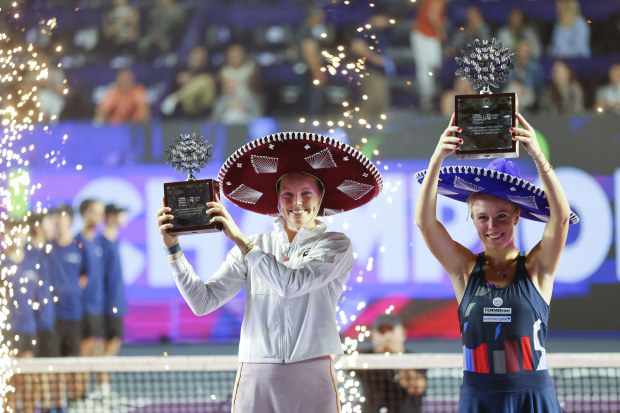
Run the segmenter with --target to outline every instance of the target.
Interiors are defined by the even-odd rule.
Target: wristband
[[[169,248],[164,247],[165,250],[167,251],[168,255],[173,255],[178,252],[181,251],[181,248],[179,243],[178,243],[173,246]]]

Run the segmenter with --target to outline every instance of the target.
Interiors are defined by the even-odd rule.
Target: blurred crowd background
[[[521,109],[546,114],[572,115],[596,111],[620,111],[620,3],[612,0],[467,1],[453,0],[388,0],[372,5],[364,1],[328,1],[311,3],[298,0],[203,1],[193,0],[26,0],[23,19],[34,22],[55,16],[58,28],[48,32],[35,25],[22,33],[26,41],[34,44],[51,63],[61,63],[61,67],[52,69],[46,85],[39,93],[43,112],[58,120],[94,120],[99,123],[141,122],[149,119],[184,118],[207,119],[228,124],[246,124],[258,116],[290,116],[321,117],[342,111],[342,101],[360,104],[361,115],[369,118],[401,109],[426,113],[452,113],[454,93],[476,93],[463,81],[454,77],[456,56],[476,39],[496,39],[517,52],[516,72],[502,90],[518,93]],[[319,69],[327,63],[323,51],[331,55],[342,54],[349,63],[363,57],[368,75],[365,80],[337,71],[333,74]],[[67,86],[71,93],[62,94]]]

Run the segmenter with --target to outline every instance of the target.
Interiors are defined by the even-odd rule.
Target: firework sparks
[[[29,225],[26,223],[30,215],[28,208],[29,199],[42,185],[32,183],[28,171],[29,162],[28,158],[35,147],[22,141],[23,136],[33,130],[35,124],[47,121],[40,109],[41,105],[37,93],[48,77],[51,65],[32,44],[26,44],[24,38],[26,28],[20,25],[19,19],[23,12],[16,1],[9,5],[0,7],[0,120],[2,131],[0,138],[0,233],[2,233],[2,253],[0,257],[1,276],[0,281],[1,306],[0,311],[0,410],[12,413],[14,407],[8,404],[8,395],[16,389],[9,383],[13,373],[14,361],[12,357],[17,355],[17,351],[11,349],[11,341],[18,341],[20,336],[11,334],[12,327],[8,322],[10,311],[16,307],[14,298],[15,294],[26,294],[29,287],[38,287],[16,272],[18,267],[10,262],[9,255],[13,254],[18,256],[24,254],[24,244],[28,239]],[[37,29],[42,33],[49,34],[56,26],[56,19],[39,21]],[[46,159],[60,166],[64,161],[58,151],[46,155]],[[30,299],[27,303],[35,311],[39,310],[42,304]],[[39,202],[36,208],[37,212],[48,212]],[[54,48],[57,53],[63,49],[58,45]],[[63,93],[67,94],[69,90],[65,88]]]
[[[348,56],[345,46],[339,45],[333,50],[322,50],[321,54],[326,63],[320,70],[330,76],[336,78],[345,78],[350,84],[360,85],[362,80],[371,75],[367,69],[365,58],[356,58]],[[344,109],[337,119],[328,119],[323,126],[320,121],[316,120],[311,123],[315,127],[326,126],[330,134],[336,134],[336,127],[343,129],[341,138],[346,138],[347,130],[351,130],[355,127],[359,127],[362,131],[383,130],[383,124],[387,119],[387,114],[381,113],[377,122],[373,122],[360,116],[360,107],[343,98],[341,104]],[[371,40],[369,47],[370,51],[379,48],[379,42],[371,24],[366,24],[356,28],[357,36],[362,36],[366,39]],[[322,87],[321,82],[314,80],[312,84],[316,87]],[[301,117],[298,123],[305,124],[307,119]],[[372,99],[372,96],[363,95],[362,100]],[[371,156],[380,154],[377,149],[371,154],[366,154]],[[389,19],[390,24],[396,24],[396,19]],[[321,38],[324,39],[328,37],[326,33],[322,33]],[[375,3],[368,3],[369,8],[375,7]],[[343,5],[349,5],[350,1],[344,0]],[[358,149],[362,148],[358,145],[354,146]]]

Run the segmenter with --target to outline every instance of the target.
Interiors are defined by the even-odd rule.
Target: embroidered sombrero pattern
[[[320,215],[331,215],[353,209],[365,204],[377,196],[382,191],[383,181],[379,171],[371,161],[359,151],[347,144],[327,136],[312,133],[296,132],[284,132],[266,136],[250,142],[239,149],[226,160],[218,175],[221,191],[232,202],[245,209],[262,214],[271,215],[278,214],[276,184],[283,175],[293,172],[307,173],[319,179],[325,187],[325,194],[321,207]]]
[[[521,210],[520,217],[536,221],[547,222],[550,215],[550,209],[543,189],[519,177],[491,169],[467,166],[445,166],[440,169],[438,188],[438,193],[461,202],[467,202],[468,197],[474,193],[483,193],[505,199],[518,205]],[[424,170],[415,174],[415,179],[421,183],[428,172]],[[572,225],[579,222],[579,217],[572,211],[570,221]]]

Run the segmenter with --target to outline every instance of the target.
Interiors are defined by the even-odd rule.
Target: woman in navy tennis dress
[[[569,223],[578,223],[578,217],[571,210],[560,182],[537,142],[535,131],[521,115],[517,114],[521,127],[512,128],[514,139],[522,144],[534,161],[545,190],[521,179],[516,164],[504,159],[495,160],[486,168],[463,166],[441,167],[442,161],[463,143],[455,134],[460,131],[453,118],[441,137],[427,169],[416,174],[416,179],[422,183],[416,207],[416,222],[429,248],[451,278],[459,307],[458,312],[463,345],[464,376],[460,394],[458,413],[562,413],[548,370],[545,347],[549,311],[554,279],[567,236]],[[467,203],[478,235],[485,249],[477,255],[453,239],[436,217],[436,202],[438,193]],[[520,218],[546,222],[541,241],[527,253],[518,249],[514,239],[515,228]]]

